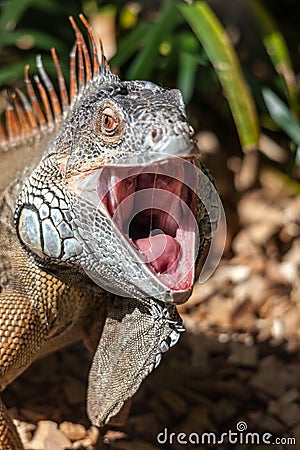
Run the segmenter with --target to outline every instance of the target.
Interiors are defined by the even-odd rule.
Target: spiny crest
[[[57,54],[54,48],[51,49],[52,58],[56,69],[59,94],[57,94],[53,85],[44,68],[41,56],[37,55],[36,64],[39,75],[34,75],[32,84],[29,74],[29,65],[25,65],[24,79],[28,97],[18,89],[12,92],[4,92],[6,106],[5,111],[5,121],[0,120],[0,147],[6,147],[17,144],[27,137],[31,137],[37,133],[54,127],[74,104],[84,88],[102,72],[110,73],[110,69],[103,52],[102,43],[100,39],[101,58],[99,62],[99,55],[91,27],[85,17],[81,13],[79,17],[87,30],[91,49],[90,50],[72,15],[69,19],[75,32],[75,42],[69,55],[70,77],[70,87],[68,92]]]

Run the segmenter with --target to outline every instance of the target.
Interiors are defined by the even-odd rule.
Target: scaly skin
[[[194,152],[193,130],[186,121],[183,100],[179,91],[160,88],[152,83],[140,81],[123,82],[109,71],[104,57],[100,66],[93,41],[93,69],[82,34],[72,20],[76,33],[76,45],[79,56],[77,70],[75,62],[75,46],[71,54],[71,98],[69,102],[58,68],[61,91],[58,99],[39,59],[36,63],[51,104],[44,103],[45,116],[37,104],[27,72],[25,76],[30,102],[18,92],[6,109],[8,138],[3,135],[0,158],[3,169],[0,180],[0,392],[36,358],[81,337],[95,353],[89,377],[88,400],[88,414],[93,424],[99,426],[108,422],[122,411],[147,375],[159,364],[162,354],[176,343],[183,329],[175,304],[188,300],[191,291],[195,266],[217,220],[218,201],[216,192]],[[22,443],[0,399],[0,450],[22,450]],[[149,254],[161,252],[151,260]]]
[[[3,193],[0,198],[0,216],[1,234],[0,259],[1,278],[0,309],[0,391],[30,365],[37,355],[57,348],[80,337],[84,337],[85,324],[89,322],[89,316],[92,310],[95,314],[99,308],[99,304],[106,299],[95,292],[77,288],[64,283],[56,277],[42,270],[31,255],[22,247],[15,233],[13,220],[16,185],[14,184]],[[23,448],[15,428],[0,398],[0,450],[18,450]],[[106,316],[103,314],[99,317],[104,321]],[[100,323],[97,329],[101,331]]]

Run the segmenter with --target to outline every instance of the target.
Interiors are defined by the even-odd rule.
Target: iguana
[[[31,81],[29,66],[25,68],[26,96],[22,91],[6,92],[5,119],[1,123],[0,227],[0,392],[28,367],[35,358],[82,338],[94,355],[90,371],[87,408],[92,423],[100,427],[117,414],[137,390],[143,380],[159,363],[163,352],[176,343],[183,328],[175,304],[186,301],[190,295],[196,267],[216,221],[218,205],[216,193],[199,161],[191,126],[187,122],[181,93],[175,89],[165,89],[147,81],[122,81],[112,73],[102,52],[97,50],[91,29],[84,16],[79,15],[89,35],[90,49],[74,19],[70,18],[77,39],[70,54],[70,89],[68,93],[56,52],[51,50],[57,73],[58,94],[44,68],[41,57],[37,57],[38,75]],[[0,449],[22,450],[22,444],[17,432],[0,399]]]

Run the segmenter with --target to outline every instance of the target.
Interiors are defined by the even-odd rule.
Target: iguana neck
[[[23,140],[19,141],[17,145],[9,144],[5,147],[0,148],[1,169],[0,186],[0,192],[4,190],[11,182],[17,179],[21,181],[25,179],[34,169],[38,164],[47,148],[57,131],[57,126],[51,130],[43,131],[45,132],[40,131],[31,137]]]

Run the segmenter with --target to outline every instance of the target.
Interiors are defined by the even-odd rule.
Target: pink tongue
[[[172,237],[168,235],[164,234],[158,234],[158,235],[147,237],[149,238],[138,239],[134,241],[135,244],[144,255],[146,259],[158,273],[162,273],[168,270],[172,267],[173,271],[176,267],[175,263],[178,257],[180,250],[180,246],[178,242]]]

